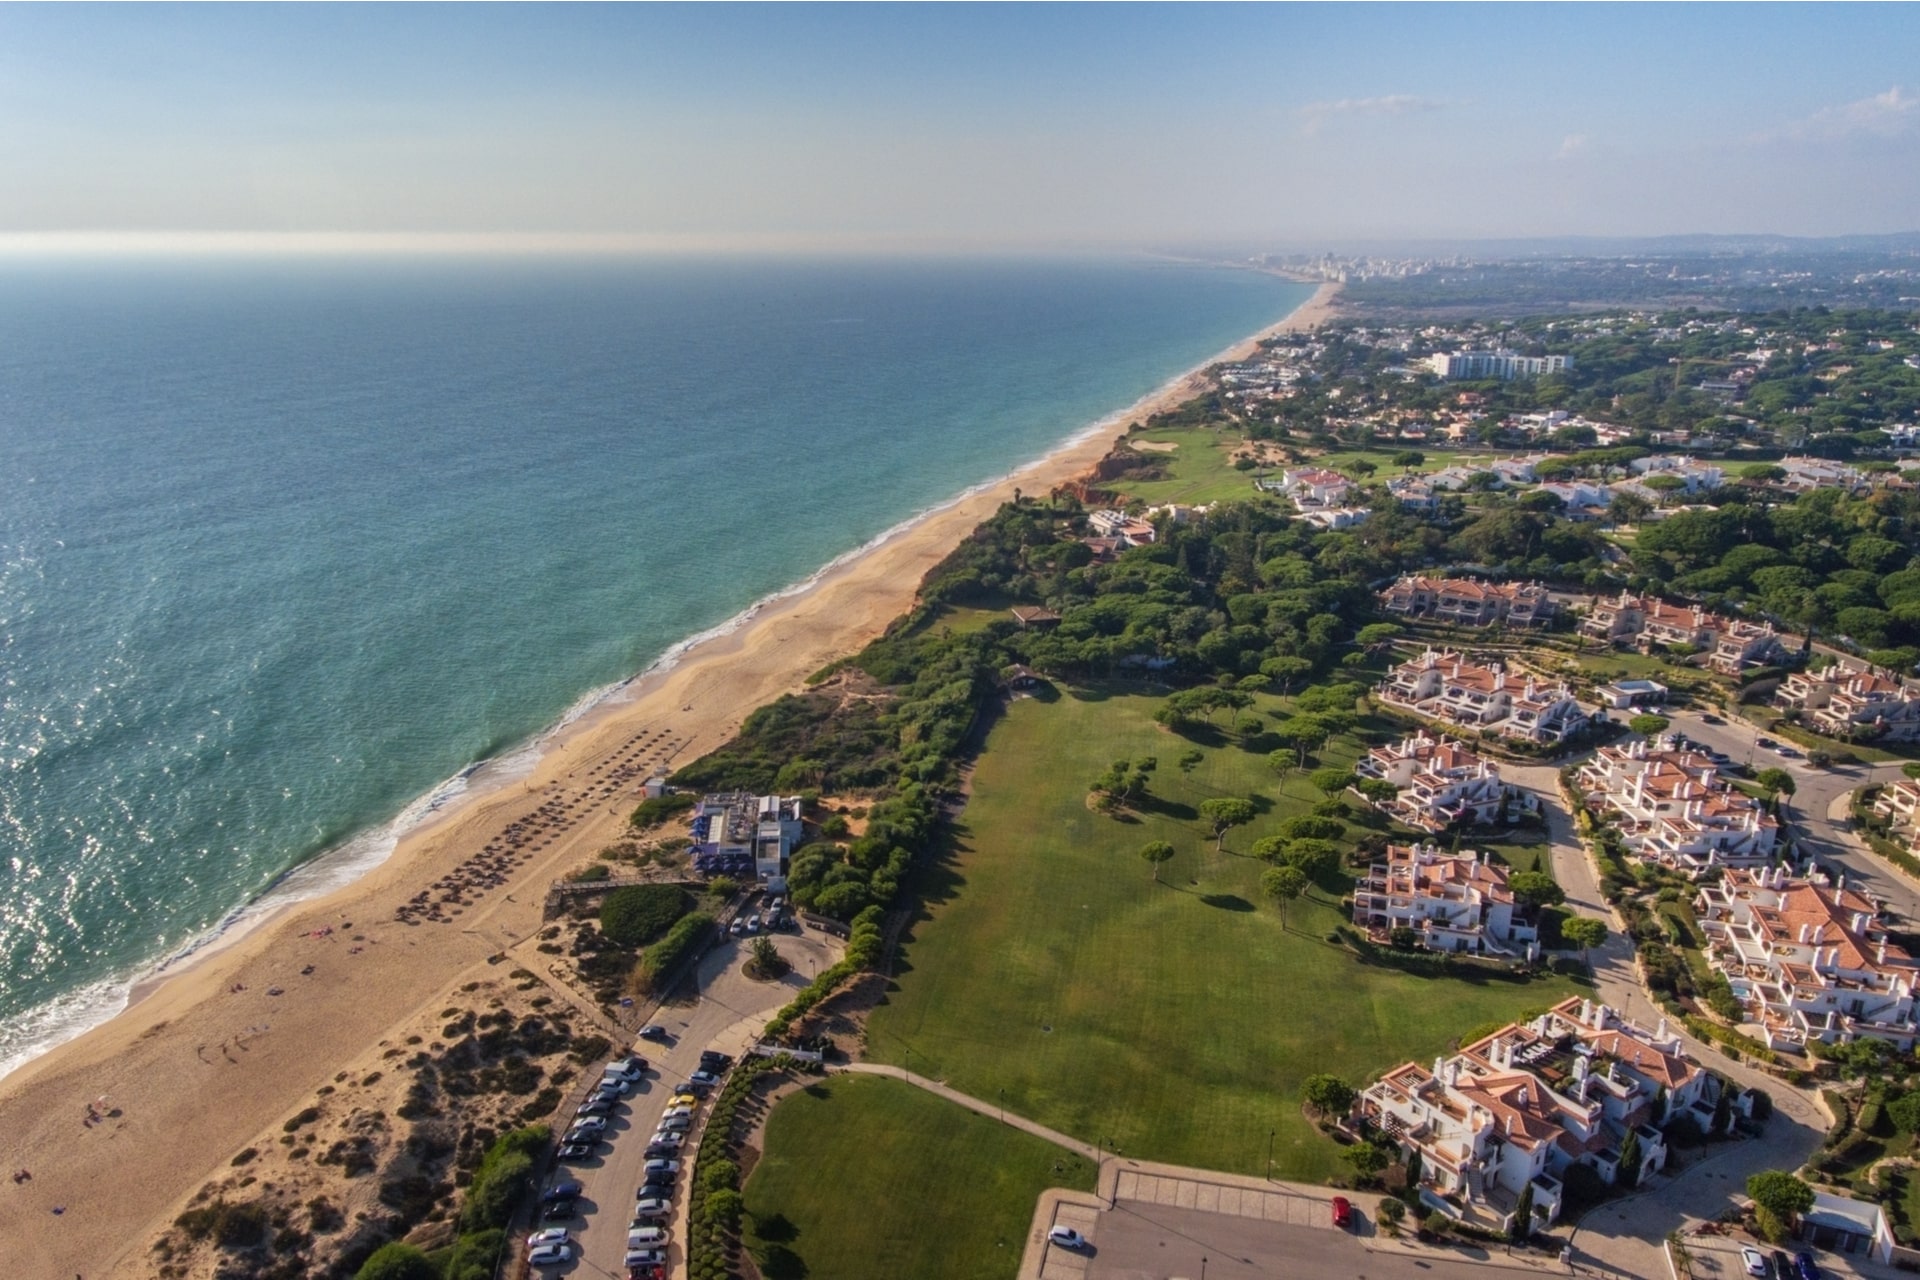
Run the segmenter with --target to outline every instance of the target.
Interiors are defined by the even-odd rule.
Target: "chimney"
[[[1885,966],[1887,962],[1887,941],[1883,935],[1877,942],[1876,951],[1876,965]]]
[[[1579,1021],[1582,1025],[1590,1025],[1593,1017],[1592,1001],[1583,997],[1580,1004]]]
[[[1596,1003],[1594,1007],[1592,1025],[1594,1029],[1603,1031],[1607,1029],[1611,1011],[1605,1003]]]

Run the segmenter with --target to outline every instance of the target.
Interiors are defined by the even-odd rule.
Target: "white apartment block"
[[[1462,380],[1531,378],[1570,371],[1575,363],[1571,355],[1523,356],[1509,350],[1492,351],[1462,351],[1435,354],[1427,358],[1427,365],[1431,372],[1446,380]]]
[[[1404,1156],[1421,1155],[1421,1197],[1447,1216],[1502,1230],[1510,1229],[1520,1196],[1530,1188],[1538,1227],[1550,1226],[1558,1218],[1564,1194],[1562,1175],[1575,1163],[1588,1165],[1610,1184],[1619,1177],[1622,1145],[1630,1128],[1639,1139],[1642,1179],[1666,1164],[1667,1146],[1661,1127],[1679,1116],[1705,1129],[1712,1115],[1712,1078],[1685,1057],[1681,1041],[1662,1026],[1651,1032],[1588,1000],[1574,997],[1526,1024],[1511,1024],[1427,1067],[1408,1061],[1362,1091],[1354,1107],[1355,1118],[1380,1129]]]
[[[1720,488],[1725,480],[1724,470],[1720,467],[1702,462],[1690,456],[1664,455],[1653,455],[1631,461],[1628,465],[1630,470],[1641,476],[1660,474],[1672,475],[1684,483],[1684,492],[1689,495],[1707,492]]]
[[[1391,614],[1425,618],[1456,625],[1485,626],[1499,621],[1528,626],[1549,619],[1555,607],[1547,589],[1537,583],[1497,584],[1466,578],[1436,578],[1408,575],[1377,595],[1381,609]]]
[[[1374,748],[1355,766],[1358,774],[1391,782],[1400,792],[1386,808],[1404,823],[1436,832],[1456,824],[1491,825],[1499,822],[1510,798],[1520,804],[1520,793],[1502,783],[1498,767],[1458,743],[1418,733],[1397,743]]]
[[[1672,605],[1652,595],[1636,595],[1623,591],[1617,597],[1596,597],[1581,627],[1582,633],[1613,644],[1633,646],[1646,651],[1669,646],[1686,646],[1704,654],[1709,667],[1724,674],[1737,675],[1747,668],[1785,660],[1790,654],[1772,625],[1714,615],[1697,606]]]
[[[1586,728],[1588,718],[1565,685],[1534,678],[1512,679],[1502,665],[1474,663],[1453,652],[1439,653],[1430,650],[1396,667],[1375,692],[1382,702],[1454,726],[1544,745],[1556,745]]]
[[[1778,821],[1756,800],[1723,783],[1714,762],[1701,753],[1676,749],[1669,738],[1603,747],[1578,771],[1578,781],[1590,809],[1612,816],[1630,852],[1695,876],[1713,867],[1750,866],[1768,861],[1776,850]]]
[[[1505,869],[1473,850],[1451,855],[1428,843],[1405,846],[1389,846],[1385,861],[1376,863],[1355,890],[1353,922],[1377,941],[1384,941],[1394,928],[1412,928],[1425,948],[1439,952],[1489,953],[1537,958],[1537,927],[1521,918]]]
[[[1909,1051],[1920,1036],[1913,991],[1919,971],[1909,953],[1890,943],[1871,899],[1839,882],[1829,885],[1788,878],[1784,866],[1747,872],[1731,871],[1721,883],[1703,888],[1694,904],[1708,942],[1707,959],[1725,974],[1746,1012],[1750,1032],[1774,1049],[1798,1049],[1814,1039],[1834,1044],[1871,1036]]]
[[[1777,706],[1800,710],[1803,724],[1819,733],[1840,739],[1903,742],[1920,738],[1920,681],[1888,678],[1850,660],[1842,660],[1820,672],[1796,672],[1787,676],[1773,697]]]
[[[1830,460],[1796,456],[1782,459],[1778,464],[1787,474],[1781,485],[1797,492],[1834,488],[1856,491],[1866,486],[1866,475],[1850,465]]]

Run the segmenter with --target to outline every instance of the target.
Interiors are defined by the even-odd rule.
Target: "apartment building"
[[[1511,380],[1568,372],[1574,367],[1574,357],[1567,355],[1525,356],[1505,349],[1493,351],[1460,351],[1435,354],[1427,358],[1427,368],[1439,377],[1449,380],[1471,380],[1488,379]]]
[[[1441,722],[1507,738],[1551,746],[1561,742],[1585,729],[1589,719],[1565,685],[1528,676],[1515,679],[1501,665],[1475,663],[1454,652],[1437,653],[1431,649],[1395,668],[1375,692],[1382,702]]]
[[[1603,747],[1578,771],[1578,781],[1588,806],[1596,812],[1611,815],[1632,853],[1695,876],[1713,867],[1751,866],[1771,859],[1779,834],[1778,821],[1756,800],[1728,786],[1720,777],[1718,766],[1702,753],[1677,748],[1669,738]]]
[[[1421,732],[1395,743],[1373,748],[1355,767],[1360,776],[1385,780],[1399,789],[1397,797],[1384,807],[1400,821],[1432,832],[1458,824],[1491,825],[1500,821],[1509,804],[1532,806],[1532,797],[1502,783],[1498,766],[1467,749],[1462,744]]]
[[[1680,1039],[1662,1027],[1650,1032],[1599,1003],[1572,997],[1527,1024],[1510,1024],[1427,1067],[1408,1061],[1362,1091],[1354,1107],[1355,1118],[1380,1130],[1407,1157],[1420,1155],[1422,1199],[1448,1217],[1509,1231],[1522,1195],[1530,1190],[1537,1228],[1556,1222],[1564,1196],[1563,1175],[1574,1163],[1588,1165],[1610,1184],[1619,1178],[1623,1142],[1631,1129],[1639,1141],[1642,1178],[1666,1166],[1667,1146],[1663,1127],[1681,1118],[1704,1129],[1712,1122],[1714,1081],[1685,1055]]]
[[[1508,869],[1473,850],[1450,855],[1430,843],[1389,847],[1384,861],[1376,863],[1355,889],[1353,922],[1377,941],[1385,941],[1394,928],[1412,928],[1422,945],[1432,951],[1538,957],[1537,928],[1524,918],[1508,885]]]
[[[1672,605],[1652,595],[1636,595],[1623,591],[1619,596],[1595,598],[1581,626],[1582,633],[1612,644],[1635,647],[1645,651],[1679,645],[1704,653],[1707,666],[1724,674],[1738,675],[1748,668],[1786,660],[1790,653],[1770,624],[1724,617],[1691,605]]]
[[[1543,622],[1551,617],[1555,606],[1547,589],[1537,583],[1497,584],[1466,578],[1437,578],[1407,575],[1376,596],[1380,606],[1387,613],[1458,625],[1483,626],[1500,621],[1522,626]]]
[[[1803,724],[1819,733],[1840,739],[1903,742],[1920,738],[1920,680],[1888,678],[1853,660],[1842,660],[1818,672],[1796,672],[1788,675],[1776,692],[1773,702],[1782,708],[1800,710]]]
[[[1843,1044],[1865,1036],[1885,1040],[1905,1052],[1920,1038],[1913,990],[1920,971],[1907,951],[1890,942],[1873,900],[1839,882],[1828,884],[1788,877],[1784,867],[1729,872],[1720,883],[1703,887],[1694,904],[1708,944],[1707,960],[1724,973],[1746,1012],[1750,1032],[1773,1048],[1797,1049],[1814,1040]]]

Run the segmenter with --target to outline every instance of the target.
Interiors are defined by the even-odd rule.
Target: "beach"
[[[9,1170],[31,1172],[0,1192],[0,1229],[14,1274],[52,1277],[150,1274],[145,1248],[160,1225],[263,1130],[272,1130],[340,1070],[464,983],[498,975],[498,958],[539,930],[545,885],[555,876],[621,836],[647,772],[688,762],[726,741],[753,709],[801,685],[808,675],[867,643],[910,606],[923,575],[1016,490],[1037,494],[1089,472],[1129,424],[1190,397],[1204,378],[1196,369],[1043,458],[928,514],[824,574],[809,588],[771,600],[741,624],[693,646],[669,669],[650,674],[554,733],[531,773],[464,796],[404,835],[389,858],[350,886],[285,909],[142,989],[124,1013],[0,1080],[0,1132],[6,1133]],[[1328,283],[1290,316],[1207,361],[1241,358],[1272,333],[1322,323],[1339,287]]]

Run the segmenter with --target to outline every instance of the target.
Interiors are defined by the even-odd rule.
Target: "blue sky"
[[[4,6],[0,23],[0,234],[165,232],[587,236],[652,243],[1096,247],[1220,243],[1334,247],[1373,238],[1768,231],[1819,234],[1920,229],[1920,12],[1909,6],[597,6]]]

